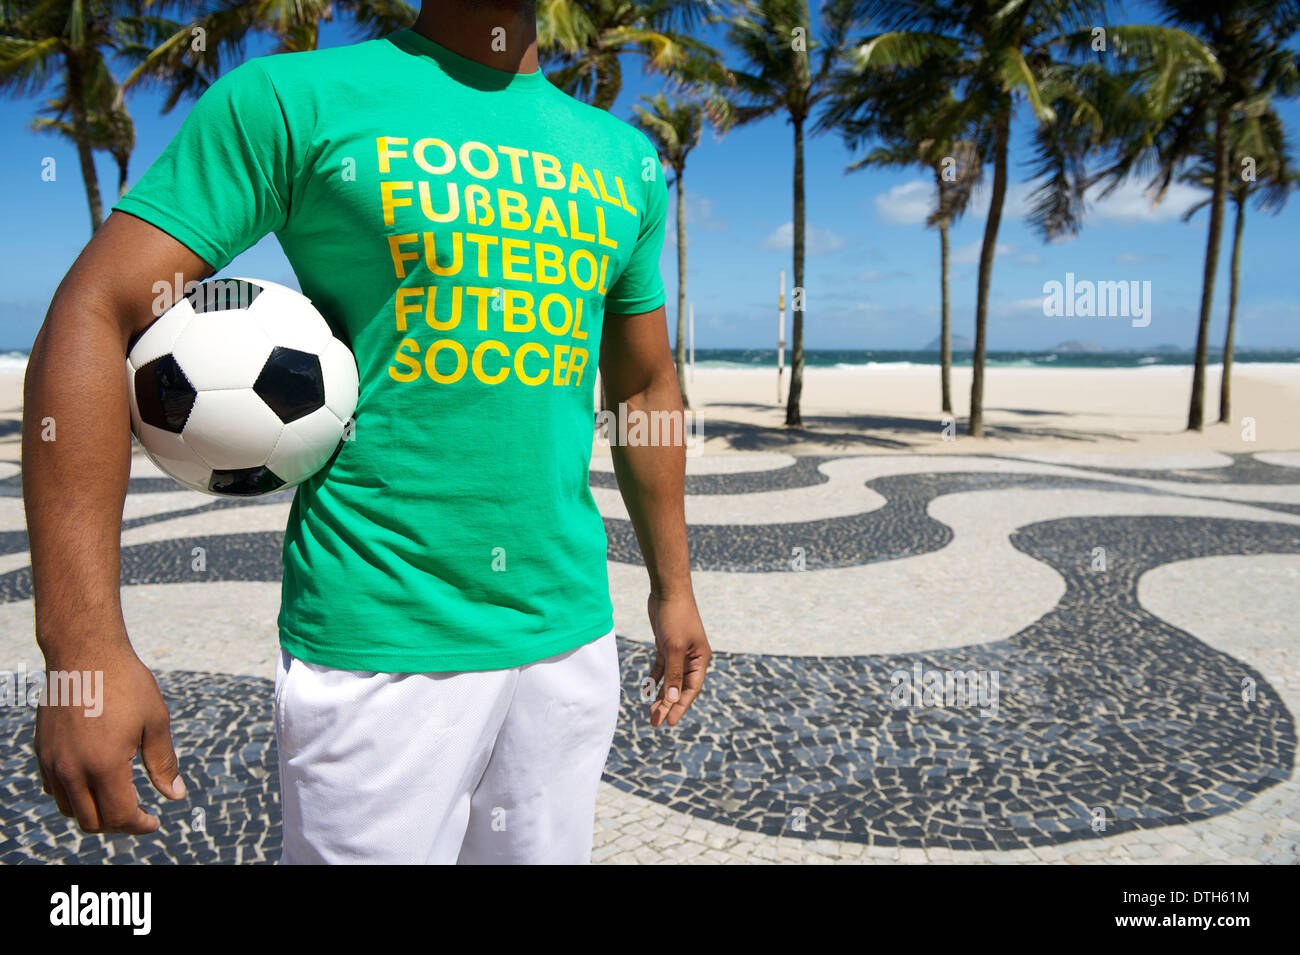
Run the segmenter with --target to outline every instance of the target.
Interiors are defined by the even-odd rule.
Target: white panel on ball
[[[259,323],[247,310],[220,310],[196,315],[180,335],[172,349],[173,355],[188,380],[196,391],[251,388],[271,352],[272,346]]]
[[[266,463],[284,427],[279,417],[250,389],[199,392],[182,434],[189,445],[217,470],[232,470],[259,466]]]
[[[190,322],[196,317],[192,306],[188,299],[183,299],[153,322],[130,349],[130,357],[133,372],[152,361],[172,352],[173,346]]]
[[[128,357],[126,364],[128,391],[128,408],[130,416],[132,433],[138,438],[141,432],[142,421],[138,412],[135,382],[135,369]]]
[[[325,387],[325,404],[344,424],[354,414],[358,400],[358,374],[355,359],[350,350],[338,339],[332,338],[319,356]]]
[[[328,324],[304,295],[283,286],[261,280],[247,279],[265,288],[253,301],[248,309],[259,321],[263,330],[273,344],[315,354],[320,353],[333,336]]]
[[[137,435],[141,446],[155,465],[179,481],[193,488],[206,491],[212,469],[185,441],[182,436],[155,427],[140,421],[137,425]]]
[[[323,407],[286,425],[278,443],[266,465],[287,484],[296,484],[317,472],[332,456],[342,435],[342,425],[329,408]]]

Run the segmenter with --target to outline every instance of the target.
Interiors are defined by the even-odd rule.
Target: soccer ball
[[[354,357],[304,295],[280,285],[257,279],[233,278],[201,282],[154,322],[130,349],[127,366],[132,431],[152,462],[186,487],[213,495],[243,497],[261,495],[301,483],[321,469],[337,449],[358,400],[358,373]]]

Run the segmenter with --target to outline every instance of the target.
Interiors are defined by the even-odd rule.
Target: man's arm
[[[128,639],[120,603],[120,532],[130,464],[130,427],[125,362],[129,344],[154,321],[154,282],[202,280],[213,270],[197,255],[158,228],[127,214],[114,211],[95,234],[58,287],[30,355],[24,385],[22,445],[22,483],[32,564],[36,638],[49,671],[103,671],[104,705],[99,717],[87,717],[80,707],[41,705],[36,720],[36,749],[45,791],[86,832],[152,833],[160,823],[139,806],[132,780],[132,761],[139,750],[154,786],[168,799],[185,795],[170,735],[169,714],[153,676],[135,654]]]
[[[651,676],[657,682],[664,677],[664,687],[651,705],[650,724],[675,726],[700,692],[711,654],[691,585],[684,505],[685,421],[675,369],[668,344],[665,311],[663,307],[638,315],[607,316],[602,335],[600,366],[606,397],[615,411],[622,402],[631,411],[665,411],[682,421],[683,445],[620,446],[611,440],[611,451],[618,484],[630,516],[651,582],[648,610],[658,649]]]

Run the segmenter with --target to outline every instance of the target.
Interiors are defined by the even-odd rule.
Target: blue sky
[[[1176,186],[1162,205],[1151,208],[1139,182],[1093,206],[1077,239],[1045,245],[1024,222],[1021,202],[1031,188],[1022,180],[1031,148],[1027,114],[1013,128],[1010,193],[1003,219],[991,293],[990,349],[1043,349],[1074,338],[1110,347],[1144,349],[1167,343],[1189,348],[1194,343],[1208,213],[1183,224],[1180,214],[1201,195],[1192,188]],[[805,343],[808,348],[920,348],[939,332],[939,237],[923,223],[933,188],[921,170],[844,172],[853,157],[838,138],[823,135],[806,143],[808,241]],[[686,169],[690,300],[695,303],[697,348],[774,347],[778,272],[790,269],[792,133],[783,118],[770,118],[717,139],[709,129]],[[40,100],[0,98],[0,125],[7,143],[0,154],[5,228],[0,241],[0,348],[27,348],[35,336],[55,288],[89,236],[89,217],[74,149],[63,140],[26,129]],[[1237,346],[1300,348],[1299,196],[1276,217],[1249,210],[1243,256]],[[1041,313],[1044,282],[1065,280],[1067,271],[1090,281],[1151,281],[1151,322],[1144,328],[1122,319],[1048,318]],[[952,230],[952,313],[954,334],[973,337],[976,264],[988,195]],[[178,128],[190,104],[160,115],[161,96],[145,91],[129,99],[138,130],[131,182],[143,173]],[[297,286],[273,235],[235,259],[225,274],[253,275]],[[626,119],[639,94],[658,92],[662,83],[629,58],[615,114]],[[1230,218],[1222,252],[1211,341],[1220,344],[1226,319]],[[672,326],[675,321],[676,254],[670,242],[661,258]],[[321,33],[321,46],[348,44],[355,37],[345,27],[327,23]],[[115,166],[105,155],[97,160],[108,209],[116,181]],[[1290,130],[1300,130],[1300,105],[1290,101],[1279,106]],[[54,182],[41,181],[42,159],[53,156],[59,174]],[[1139,8],[1128,20],[1152,19]],[[249,57],[270,47],[253,43]]]

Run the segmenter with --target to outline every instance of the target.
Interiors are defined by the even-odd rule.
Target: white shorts
[[[275,722],[282,796],[283,840],[282,864],[380,863],[393,864],[584,864],[590,861],[597,786],[612,742],[619,707],[620,679],[615,637],[612,632],[581,647],[528,665],[503,670],[402,674],[338,670],[307,663],[281,649],[275,685]]]

